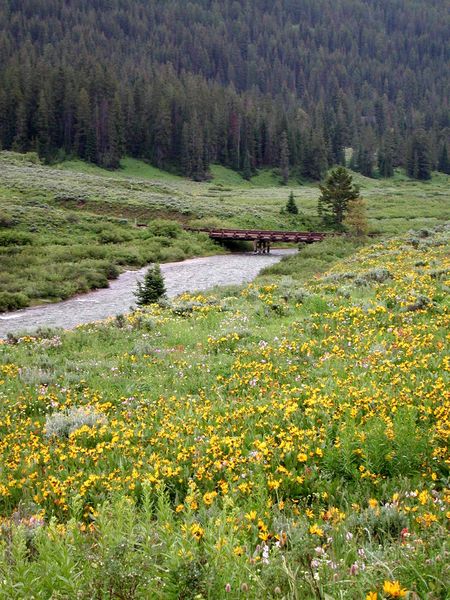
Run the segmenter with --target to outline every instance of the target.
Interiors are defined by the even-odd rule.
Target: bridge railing
[[[255,240],[268,241],[276,241],[297,242],[302,241],[309,242],[320,241],[324,239],[327,234],[323,232],[293,231],[277,230],[266,230],[219,228],[197,228],[185,227],[186,230],[190,231],[207,233],[213,239],[221,239],[244,240],[251,241]]]

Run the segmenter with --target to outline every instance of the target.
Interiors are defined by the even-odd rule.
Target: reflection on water
[[[135,303],[133,292],[136,287],[137,280],[142,278],[147,268],[136,271],[126,271],[110,284],[110,288],[98,290],[55,304],[48,304],[9,313],[0,314],[0,337],[4,337],[9,333],[29,331],[41,326],[62,327],[68,330],[80,324],[100,320],[121,313],[128,312]],[[227,285],[248,282],[255,278],[262,268],[280,261],[282,257],[295,252],[295,250],[275,250],[269,255],[254,255],[249,253],[221,255],[187,260],[183,262],[169,263],[161,265],[169,298],[186,291],[206,290],[217,285]]]

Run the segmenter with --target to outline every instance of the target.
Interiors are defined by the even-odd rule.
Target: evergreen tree
[[[21,152],[27,151],[29,144],[28,122],[28,118],[26,104],[23,99],[18,105],[16,111],[16,122],[15,135],[12,148],[16,151]]]
[[[49,114],[49,108],[46,97],[45,92],[42,90],[40,94],[37,112],[37,151],[40,157],[47,162],[51,160],[51,146],[49,126],[49,120],[51,117]]]
[[[356,170],[363,175],[370,178],[374,176],[373,170],[374,162],[373,158],[373,154],[369,148],[361,146],[358,151],[356,159]]]
[[[90,153],[88,149],[88,139],[90,127],[90,119],[91,115],[90,100],[87,92],[85,88],[82,88],[79,93],[76,111],[76,126],[77,130],[75,142],[76,153],[83,159],[89,160],[88,155]]]
[[[252,176],[252,172],[249,151],[248,153],[248,149],[245,153],[244,158],[244,162],[242,172],[242,177],[249,182]]]
[[[328,176],[325,181],[324,185],[320,185],[321,195],[318,202],[318,214],[326,224],[342,228],[344,217],[346,213],[349,202],[359,197],[359,190],[353,183],[353,179],[349,172],[343,167],[336,167]]]
[[[183,175],[187,177],[191,177],[192,173],[192,165],[191,136],[190,128],[189,124],[185,122],[182,129],[181,146],[181,166]]]
[[[170,111],[167,102],[163,102],[159,108],[155,117],[154,138],[152,146],[153,146],[153,163],[159,168],[163,168],[167,163],[170,156],[172,133],[172,125]]]
[[[411,137],[408,144],[407,149],[406,168],[408,176],[418,180],[427,180],[431,179],[431,161],[429,145],[427,137],[423,130],[419,130],[416,134]]]
[[[291,190],[286,206],[286,212],[290,213],[291,214],[298,214],[298,208],[296,203],[295,201],[294,194]]]
[[[392,146],[387,142],[383,142],[379,149],[377,158],[379,175],[384,178],[389,178],[394,175],[393,162],[393,157]]]
[[[348,164],[349,169],[353,171],[357,171],[358,170],[357,159],[357,154],[353,148],[351,150],[351,155],[350,160]]]
[[[207,152],[205,152],[206,145],[204,142],[203,133],[199,123],[198,117],[195,113],[191,120],[183,125],[182,138],[182,167],[184,175],[191,178],[195,181],[202,181],[208,178],[208,172],[209,168]]]
[[[289,180],[289,149],[287,133],[286,131],[283,131],[281,138],[280,145],[280,155],[279,164],[282,180],[283,185],[287,185]]]
[[[315,180],[317,181],[321,179],[328,166],[326,147],[325,141],[322,134],[317,131],[310,131],[307,143],[304,152],[301,168],[301,173],[305,178]]]
[[[156,302],[165,295],[166,291],[164,281],[159,264],[155,264],[150,266],[145,274],[143,282],[139,281],[137,283],[137,289],[134,293],[136,300],[137,306],[144,306]]]
[[[447,144],[444,143],[441,150],[439,157],[438,164],[438,171],[442,172],[443,173],[450,174],[450,162],[448,154]]]

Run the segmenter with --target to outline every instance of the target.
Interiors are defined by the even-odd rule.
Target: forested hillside
[[[248,179],[261,166],[277,167],[285,182],[292,175],[318,179],[329,165],[344,162],[344,148],[353,147],[352,167],[366,175],[391,175],[394,166],[405,166],[412,177],[427,179],[432,168],[450,172],[447,145],[450,129],[448,101],[450,51],[447,40],[450,21],[446,0],[217,0],[73,0],[69,3],[52,0],[5,0],[0,7],[0,146],[20,151],[37,149],[42,157],[50,161],[74,155],[112,169],[118,166],[120,157],[127,154],[200,180],[208,177],[211,162],[233,167]]]

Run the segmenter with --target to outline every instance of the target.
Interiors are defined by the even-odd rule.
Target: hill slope
[[[377,149],[395,166],[405,162],[408,141],[422,128],[426,131],[424,144],[429,146],[431,163],[436,166],[449,134],[448,95],[449,90],[448,3],[437,0],[334,0],[278,0],[274,2],[191,0],[126,0],[75,0],[71,3],[8,0],[0,6],[0,142],[4,148],[23,150],[37,148],[43,157],[54,159],[58,152],[76,155],[113,168],[124,153],[149,160],[157,166],[169,165],[198,180],[207,176],[209,163],[218,162],[250,175],[262,165],[283,166],[288,159],[291,168],[316,179],[330,163],[341,162],[345,145],[359,149],[359,168],[366,171]]]

